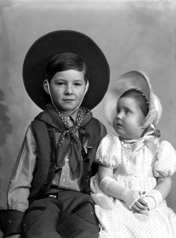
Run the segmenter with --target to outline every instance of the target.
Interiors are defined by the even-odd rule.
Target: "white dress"
[[[157,142],[157,153],[152,153],[151,148],[144,143],[139,144],[138,148],[135,153],[135,157],[131,150],[131,145],[121,142],[117,135],[107,135],[102,141],[97,151],[96,160],[107,167],[112,167],[114,170],[114,177],[118,182],[119,184],[131,189],[148,193],[157,186],[157,177],[172,176],[176,170],[176,153],[171,144],[167,141]],[[95,211],[100,223],[100,229],[99,238],[176,238],[176,215],[173,210],[168,207],[165,200],[156,208],[146,214],[134,213],[128,209],[124,202],[118,199],[115,199],[103,193],[100,189],[97,182],[97,175],[91,178],[91,188],[96,199]]]

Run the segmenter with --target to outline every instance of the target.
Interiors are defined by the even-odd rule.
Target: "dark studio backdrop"
[[[6,195],[9,178],[19,151],[26,129],[30,122],[41,110],[33,103],[26,93],[22,79],[22,66],[25,55],[28,49],[35,40],[46,33],[56,30],[70,29],[82,32],[90,36],[100,47],[106,56],[110,66],[111,72],[111,77],[110,86],[111,88],[119,75],[129,70],[135,69],[145,71],[150,78],[154,91],[159,97],[163,106],[163,115],[158,126],[162,134],[162,139],[169,140],[176,149],[176,54],[176,6],[175,1],[170,0],[166,1],[154,0],[156,1],[99,1],[74,1],[30,0],[0,0],[0,206],[6,209]],[[170,207],[176,212],[176,175],[173,178],[173,188],[167,200]],[[101,120],[106,125],[104,114],[104,99],[93,111],[95,116]]]

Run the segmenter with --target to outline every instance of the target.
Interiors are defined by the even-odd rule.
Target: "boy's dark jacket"
[[[56,144],[55,131],[59,132],[61,133],[58,122],[58,118],[55,113],[47,113],[50,111],[46,110],[38,115],[31,124],[32,129],[35,139],[37,143],[37,163],[36,168],[34,172],[32,184],[29,199],[30,203],[37,199],[43,198],[49,189],[49,188],[54,177],[56,165],[55,162],[56,148]],[[97,164],[94,163],[95,155],[98,146],[103,137],[107,134],[106,130],[103,124],[93,117],[91,111],[89,117],[89,118],[78,129],[79,138],[80,138],[82,146],[82,154],[84,163],[84,173],[83,178],[81,182],[84,188],[84,193],[89,193],[89,181],[90,177],[94,175],[97,171]],[[21,226],[24,213],[16,210],[0,210],[0,227],[2,231],[6,236],[10,234],[15,234],[21,233]]]

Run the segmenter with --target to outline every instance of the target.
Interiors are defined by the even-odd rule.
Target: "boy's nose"
[[[69,95],[73,94],[73,90],[71,85],[68,85],[66,88],[66,94],[70,94]]]

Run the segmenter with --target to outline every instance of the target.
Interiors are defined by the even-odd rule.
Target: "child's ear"
[[[47,79],[43,81],[43,87],[44,91],[48,94],[50,94],[49,83]]]
[[[87,81],[84,94],[86,94],[89,88],[89,81]]]

